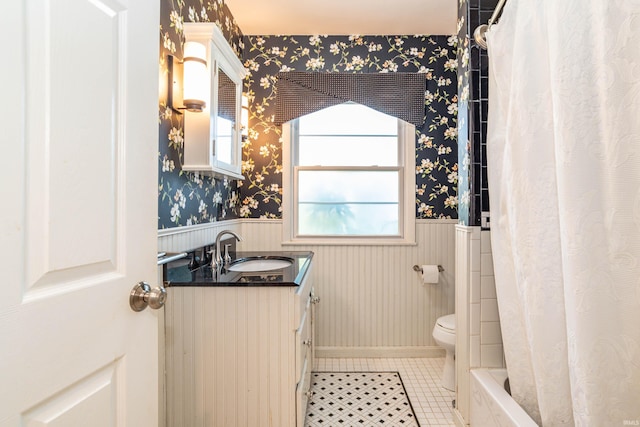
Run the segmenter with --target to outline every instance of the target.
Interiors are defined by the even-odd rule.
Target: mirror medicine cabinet
[[[196,171],[208,175],[226,176],[243,180],[241,173],[241,123],[242,81],[246,74],[246,70],[216,24],[212,23],[184,23],[185,40],[199,43],[205,46],[208,77],[203,84],[203,97],[206,104],[202,112],[184,111],[184,163],[182,169],[186,171]]]

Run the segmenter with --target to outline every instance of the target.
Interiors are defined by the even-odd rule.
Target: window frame
[[[399,235],[374,236],[349,236],[339,235],[323,236],[297,235],[297,175],[296,170],[345,170],[344,167],[330,167],[296,166],[296,154],[299,120],[295,119],[282,124],[283,176],[282,217],[283,221],[283,245],[415,245],[415,173],[415,126],[400,119],[396,119],[398,124],[398,166],[362,167],[348,167],[346,170],[399,170]]]

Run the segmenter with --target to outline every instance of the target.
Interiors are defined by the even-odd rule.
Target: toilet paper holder
[[[414,265],[413,268],[413,270],[422,274],[423,273],[423,269],[419,266],[418,265]],[[440,265],[438,265],[438,270],[440,273],[444,272],[444,268]]]

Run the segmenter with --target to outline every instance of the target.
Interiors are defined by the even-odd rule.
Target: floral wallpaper
[[[282,206],[282,172],[281,127],[273,125],[276,74],[281,71],[345,72],[349,73],[402,72],[423,72],[427,81],[427,90],[425,94],[425,125],[416,131],[416,187],[415,206],[417,218],[457,218],[458,192],[458,133],[457,114],[458,110],[457,61],[456,53],[458,42],[458,36],[327,36],[244,36],[243,63],[249,71],[244,90],[250,101],[249,137],[243,145],[243,175],[247,178],[239,184],[240,200],[239,216],[250,218],[280,218]]]
[[[458,37],[432,36],[244,36],[223,0],[161,0],[161,20],[159,29],[161,85],[159,103],[159,120],[160,136],[158,156],[158,228],[169,228],[242,217],[253,218],[281,218],[282,175],[281,128],[273,124],[275,75],[280,71],[292,70],[326,72],[422,72],[428,80],[425,96],[425,125],[416,131],[416,191],[415,206],[417,218],[457,218],[458,198],[458,166],[465,163],[458,159],[458,132],[463,129],[458,121]],[[174,55],[178,60],[182,58],[183,30],[184,22],[216,22],[249,71],[244,90],[250,99],[250,133],[243,145],[243,173],[247,179],[241,181],[213,178],[181,170],[184,139],[182,115],[166,106],[168,55]]]
[[[183,33],[183,23],[188,22],[214,22],[218,24],[226,38],[240,58],[243,46],[242,34],[232,15],[223,0],[162,0],[159,32],[160,44],[160,78],[161,84],[159,102],[159,127],[160,131],[158,161],[159,174],[158,193],[158,229],[237,218],[239,210],[239,192],[236,181],[203,176],[198,173],[182,171],[183,146],[184,142],[183,116],[166,105],[166,96],[168,84],[167,56],[172,54],[178,59],[182,59]]]

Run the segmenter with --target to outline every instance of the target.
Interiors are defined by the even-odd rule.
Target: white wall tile
[[[474,271],[476,272],[471,272],[470,277],[469,289],[470,295],[470,303],[474,304],[480,302],[481,296],[481,277],[479,271]]]
[[[497,301],[496,299],[481,299],[481,322],[486,322],[499,321],[499,317]]]
[[[480,350],[481,354],[481,367],[486,368],[496,368],[503,367],[503,345],[493,344],[495,345],[482,345]]]
[[[470,364],[469,362],[470,368],[474,368],[481,367],[481,349],[480,336],[470,336]]]
[[[481,271],[481,263],[480,240],[470,240],[470,271],[477,272]]]
[[[472,233],[471,239],[473,240],[477,240],[481,239],[481,231],[482,231],[480,227],[469,227],[471,230],[471,235]]]
[[[481,335],[481,345],[490,344],[502,344],[502,340],[500,326],[500,322],[481,322]]]
[[[496,298],[495,277],[493,276],[486,276],[482,275],[481,278],[481,298],[486,299],[491,299]]]
[[[480,318],[481,314],[481,306],[479,302],[475,304],[470,304],[470,321],[469,319],[470,327],[470,335],[472,336],[476,335],[480,335],[481,331],[481,322]]]
[[[481,233],[481,253],[491,253],[492,250],[491,245],[491,235],[489,230],[482,230]]]
[[[494,275],[494,271],[492,255],[489,253],[483,253],[485,254],[481,254],[481,274],[487,276],[492,276]]]

